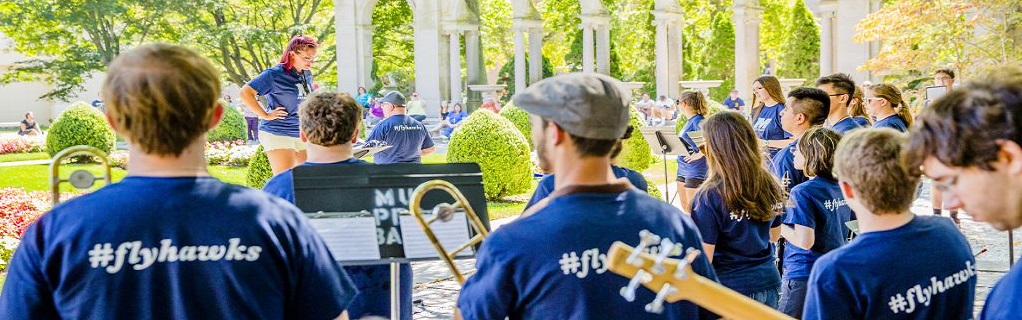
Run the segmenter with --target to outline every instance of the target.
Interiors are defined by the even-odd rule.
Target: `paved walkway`
[[[53,161],[50,159],[45,159],[41,160],[31,160],[27,161],[7,162],[0,162],[0,167],[11,167],[15,166],[34,165],[50,164]]]

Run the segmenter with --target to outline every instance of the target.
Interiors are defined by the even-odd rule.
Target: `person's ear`
[[[838,182],[843,197],[847,200],[851,200],[855,199],[854,191],[851,185],[846,182],[842,180],[839,180]]]
[[[550,130],[546,130],[551,136],[547,138],[554,142],[554,145],[558,145],[565,142],[565,139],[567,139],[567,132],[561,128],[554,122],[551,121],[547,123]]]
[[[998,143],[1000,146],[998,153],[997,161],[1003,164],[1009,174],[1016,175],[1022,175],[1022,146],[1011,140],[999,140]]]
[[[308,137],[304,130],[301,129],[301,127],[299,131],[300,135],[300,139],[303,143],[307,143],[308,141]]]
[[[212,118],[210,123],[209,130],[211,130],[217,126],[223,118],[224,112],[224,107],[219,103],[217,103],[213,112]]]
[[[360,128],[355,128],[355,130],[350,140],[350,141],[352,144],[356,143],[359,137]]]

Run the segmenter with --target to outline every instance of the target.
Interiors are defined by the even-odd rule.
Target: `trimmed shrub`
[[[499,114],[510,121],[523,135],[528,143],[530,150],[534,150],[534,145],[531,136],[531,123],[529,113],[513,105],[513,102],[508,102],[501,110]]]
[[[265,153],[262,146],[259,146],[254,154],[249,161],[249,169],[246,176],[246,183],[249,188],[261,189],[272,176],[272,170],[270,166],[268,158]]]
[[[217,126],[208,132],[207,139],[210,142],[245,140],[247,137],[247,123],[243,114],[233,107],[223,101],[220,101],[221,105],[225,105],[223,117]]]
[[[76,102],[63,112],[52,124],[46,137],[46,149],[51,157],[55,155],[66,148],[78,145],[87,145],[95,147],[108,154],[114,147],[115,135],[102,113],[84,102]],[[77,159],[80,161],[85,159]]]
[[[655,161],[650,148],[641,133],[639,129],[644,126],[639,113],[632,107],[630,109],[631,119],[630,123],[635,129],[631,137],[623,143],[623,148],[621,153],[617,159],[617,163],[621,166],[640,172],[642,172],[650,166]]]
[[[493,200],[512,195],[516,195],[527,192],[531,188],[532,164],[527,140],[522,134],[510,121],[487,110],[478,110],[471,114],[451,137],[448,149],[447,163],[478,163],[482,170],[486,199]]]
[[[664,201],[662,192],[659,190],[657,185],[651,180],[647,177],[645,179],[647,183],[648,188],[647,189],[648,194],[652,197],[656,198],[659,200]]]
[[[708,118],[708,117],[717,113],[727,111],[729,110],[720,103],[714,100],[707,100],[708,106],[708,114],[703,116]],[[680,133],[681,130],[688,121],[687,117],[683,114],[679,113],[678,119],[676,121],[675,133]]]

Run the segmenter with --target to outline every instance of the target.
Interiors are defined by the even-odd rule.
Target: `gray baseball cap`
[[[620,81],[609,76],[595,73],[573,73],[553,77],[537,82],[513,97],[513,104],[521,109],[555,123],[572,135],[585,138],[610,140],[622,138],[630,122],[628,103],[631,99],[629,90],[625,89]]]
[[[384,96],[378,101],[389,103],[399,107],[405,106],[406,99],[400,92],[396,91],[391,91]]]

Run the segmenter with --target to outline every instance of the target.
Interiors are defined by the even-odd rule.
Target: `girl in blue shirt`
[[[361,106],[366,110],[370,107],[370,103],[372,99],[372,94],[368,93],[364,86],[359,86],[357,92],[356,100],[359,104]]]
[[[313,38],[302,35],[297,35],[291,39],[282,56],[278,65],[266,70],[241,88],[240,95],[243,103],[260,118],[259,131],[260,142],[267,156],[274,175],[303,163],[307,158],[305,143],[301,141],[299,133],[298,107],[313,90],[313,81],[310,69],[316,57],[318,45]],[[262,107],[257,100],[256,95],[265,96],[267,108]]]
[[[788,204],[788,211],[781,226],[781,236],[788,240],[783,259],[784,269],[779,310],[795,318],[801,318],[807,290],[807,284],[811,269],[817,259],[826,253],[846,244],[849,231],[845,223],[852,219],[853,214],[845,202],[838,184],[832,173],[834,154],[841,135],[835,131],[821,127],[814,127],[804,134],[793,151],[795,168],[802,170],[811,179],[792,188]]]
[[[710,117],[702,123],[706,145],[705,150],[709,168],[709,177],[696,193],[691,216],[703,238],[704,253],[709,258],[723,285],[774,308],[777,307],[781,279],[775,263],[774,244],[780,223],[778,213],[782,209],[785,194],[779,183],[765,167],[763,157],[759,151],[757,138],[750,123],[739,114],[732,112],[721,112]]]
[[[684,91],[678,101],[679,110],[685,115],[688,120],[679,133],[679,137],[691,148],[687,156],[681,156],[677,157],[678,164],[677,177],[676,181],[681,203],[681,208],[685,213],[690,213],[693,199],[697,190],[706,178],[708,168],[704,154],[689,134],[695,131],[701,131],[701,125],[708,110],[706,99],[701,91]]]
[[[894,129],[904,133],[908,131],[913,119],[908,106],[902,98],[900,90],[895,86],[888,84],[877,84],[866,88],[865,93],[865,108],[867,112],[876,119],[873,128],[881,128],[885,127]]]
[[[785,99],[782,92],[779,81],[775,76],[761,76],[755,80],[753,85],[754,93],[752,104],[753,108],[750,116],[752,120],[752,125],[757,137],[765,143],[769,151],[770,159],[781,149],[785,147],[792,142],[791,135],[782,129],[780,119],[781,112],[785,107],[783,103]]]
[[[468,117],[468,113],[463,111],[463,106],[459,103],[455,103],[453,111],[448,114],[448,119],[442,122],[444,126],[442,133],[448,138],[452,135],[453,131],[457,128],[464,119]]]

